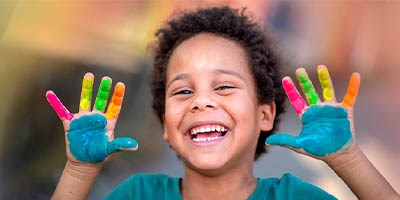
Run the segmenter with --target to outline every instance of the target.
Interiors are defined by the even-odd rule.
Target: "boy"
[[[169,26],[159,30],[152,79],[153,106],[164,127],[163,137],[171,146],[182,160],[185,172],[185,178],[173,178],[162,174],[148,175],[140,174],[132,176],[115,189],[107,198],[112,199],[336,199],[324,191],[289,174],[284,175],[281,179],[266,179],[253,177],[253,163],[266,149],[265,143],[285,146],[298,152],[324,161],[334,170],[360,199],[398,199],[399,197],[389,184],[372,165],[360,150],[355,140],[352,111],[358,91],[360,78],[357,73],[353,74],[344,101],[340,103],[336,102],[332,84],[326,67],[318,66],[318,73],[323,92],[324,102],[320,100],[304,69],[297,70],[296,75],[305,94],[308,106],[300,95],[289,77],[282,78],[283,87],[293,107],[303,121],[303,129],[298,137],[277,134],[272,135],[283,109],[284,96],[281,87],[278,62],[270,43],[261,29],[244,15],[227,7],[202,9],[189,13],[169,22]],[[111,87],[111,78],[103,77],[92,112],[91,108],[91,97],[94,75],[87,72],[83,80],[79,114],[72,114],[65,108],[52,91],[47,92],[46,97],[63,122],[66,135],[67,164],[52,198],[81,199],[86,198],[96,176],[105,162],[109,160],[112,153],[121,150],[137,150],[137,144],[135,140],[128,138],[114,138],[114,129],[122,103],[125,87],[123,83],[117,83],[107,110],[106,106]]]

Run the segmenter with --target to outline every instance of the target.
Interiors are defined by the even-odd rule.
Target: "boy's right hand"
[[[107,102],[111,88],[112,82],[111,78],[105,76],[101,81],[93,109],[91,109],[92,89],[93,88],[94,76],[92,73],[86,73],[83,79],[81,97],[80,101],[79,112],[75,114],[70,113],[67,108],[63,105],[54,92],[50,90],[46,92],[46,97],[49,103],[62,121],[65,130],[66,150],[67,158],[70,164],[95,163],[102,163],[108,159],[112,153],[122,150],[136,151],[138,147],[137,142],[131,138],[118,138],[114,139],[114,130],[121,107],[126,85],[120,82],[116,84],[112,98],[106,111]]]

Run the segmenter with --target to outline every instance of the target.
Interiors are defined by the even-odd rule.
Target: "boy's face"
[[[255,84],[249,68],[245,52],[240,45],[228,39],[210,34],[201,33],[181,43],[173,52],[170,58],[167,71],[164,125],[164,139],[168,141],[189,169],[199,171],[219,171],[246,165],[252,166],[256,146],[260,130],[268,131],[272,128],[275,111],[274,104],[262,104],[258,103]]]

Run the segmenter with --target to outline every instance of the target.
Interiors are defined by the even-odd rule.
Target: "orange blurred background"
[[[125,82],[128,89],[116,134],[137,138],[141,149],[134,153],[121,153],[106,165],[93,188],[89,200],[103,197],[125,178],[136,172],[165,173],[175,176],[183,176],[182,166],[172,150],[162,141],[160,125],[151,110],[149,89],[147,79],[152,63],[149,44],[154,40],[154,33],[167,19],[180,11],[215,5],[229,5],[236,8],[246,7],[254,20],[266,27],[275,37],[285,63],[284,74],[292,76],[296,68],[304,66],[315,80],[315,69],[318,64],[326,64],[330,70],[339,100],[343,94],[351,71],[361,72],[362,83],[355,114],[357,140],[369,158],[396,189],[400,192],[400,176],[398,172],[400,147],[399,121],[400,109],[400,94],[396,88],[400,85],[400,36],[400,2],[390,1],[357,1],[349,0],[307,1],[223,0],[207,1],[161,0],[111,1],[99,0],[59,1],[22,0],[0,2],[0,82],[2,94],[0,103],[0,199],[48,199],[54,190],[65,163],[64,137],[61,124],[44,98],[46,89],[53,89],[72,112],[78,111],[81,78],[86,71],[93,71],[97,78],[107,74],[116,80]],[[278,147],[274,147],[256,163],[255,172],[259,177],[280,176],[285,172],[290,172],[325,189],[340,199],[355,199],[347,187],[325,164]],[[300,131],[300,122],[289,106],[282,120],[280,131],[296,134]]]

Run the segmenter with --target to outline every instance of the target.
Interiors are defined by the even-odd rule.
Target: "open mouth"
[[[228,128],[225,127],[220,125],[206,125],[208,126],[203,126],[192,128],[190,131],[190,137],[192,141],[197,142],[207,142],[217,140],[224,137],[228,131]]]

